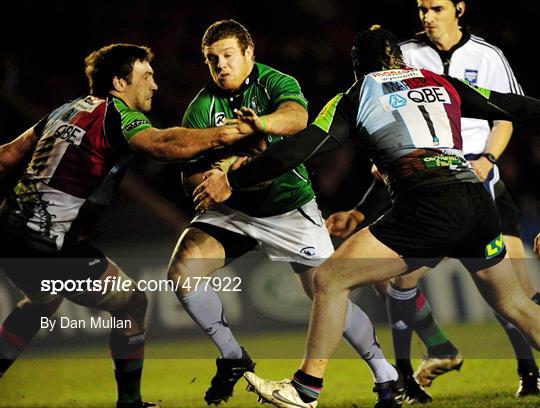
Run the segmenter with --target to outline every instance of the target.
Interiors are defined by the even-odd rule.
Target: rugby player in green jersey
[[[205,396],[207,404],[219,404],[231,396],[235,384],[244,372],[253,370],[254,364],[248,354],[236,341],[225,319],[220,299],[211,287],[189,285],[198,278],[208,276],[231,261],[251,250],[260,247],[270,259],[290,262],[300,279],[306,294],[311,297],[312,289],[312,268],[320,264],[333,253],[333,247],[317,204],[305,167],[301,165],[276,178],[270,183],[240,193],[225,204],[197,214],[180,238],[172,256],[169,269],[169,279],[180,283],[177,297],[188,313],[209,336],[222,353],[216,362],[217,371]],[[220,157],[243,152],[264,149],[265,144],[279,144],[282,137],[291,135],[305,128],[308,120],[307,103],[296,80],[292,77],[254,60],[254,42],[248,31],[236,21],[227,20],[214,23],[207,30],[202,39],[202,51],[212,79],[198,94],[188,107],[183,119],[183,126],[197,128],[219,127],[227,123],[233,123],[252,133],[250,145],[232,146],[230,151],[209,151],[184,167],[184,186],[196,183],[201,170],[206,170]],[[347,320],[343,335],[372,369],[375,383],[393,386],[397,383],[398,373],[385,359],[374,336],[373,327],[361,309],[349,301]]]

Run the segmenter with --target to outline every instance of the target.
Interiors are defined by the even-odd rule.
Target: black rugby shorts
[[[500,220],[493,200],[481,183],[458,183],[448,185],[428,187],[398,194],[392,208],[369,228],[376,238],[402,256],[409,266],[410,272],[424,266],[435,267],[445,256],[459,259],[469,271],[474,272],[497,264],[504,258],[506,250],[502,241]]]

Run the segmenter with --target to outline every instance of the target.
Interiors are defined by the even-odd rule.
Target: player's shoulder
[[[478,52],[482,53],[484,56],[496,59],[505,59],[504,54],[502,50],[498,47],[479,36],[471,34],[469,40],[466,45],[471,48]]]
[[[256,62],[255,64],[258,71],[258,77],[261,82],[265,82],[278,79],[290,79],[297,81],[292,75],[285,73],[275,68],[269,66],[260,62]]]
[[[201,110],[205,108],[210,106],[215,95],[214,95],[209,86],[205,86],[205,87],[201,89],[191,101],[188,106],[187,110]]]

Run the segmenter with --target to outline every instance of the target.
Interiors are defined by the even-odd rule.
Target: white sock
[[[347,341],[369,366],[376,384],[393,380],[397,380],[398,376],[396,369],[386,360],[376,338],[374,328],[368,316],[356,305],[349,300],[344,333],[343,336]]]
[[[202,285],[196,290],[185,295],[176,294],[179,300],[187,312],[192,318],[205,332],[211,339],[219,349],[223,357],[229,359],[236,359],[242,357],[242,349],[234,337],[225,318],[221,301],[213,289],[207,286],[206,291]]]

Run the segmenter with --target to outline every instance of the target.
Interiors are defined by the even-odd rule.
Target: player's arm
[[[131,109],[116,98],[113,102],[116,109],[106,118],[105,132],[112,141],[113,135],[117,134],[119,125],[123,137],[128,143],[132,150],[142,152],[157,160],[164,161],[172,161],[189,159],[206,150],[223,146],[233,143],[246,136],[241,130],[239,125],[228,125],[220,127],[206,127],[202,129],[193,129],[186,127],[173,127],[165,129],[154,128],[147,117],[142,112]]]
[[[1,146],[0,147],[0,175],[7,173],[10,169],[26,157],[34,145],[37,139],[37,136],[34,127],[32,127],[24,132],[14,140]]]
[[[302,93],[300,85],[296,79],[289,75],[276,71],[271,71],[264,81],[263,84],[270,103],[273,108],[272,112],[259,117],[256,114],[251,108],[243,107],[237,114],[239,119],[251,124],[254,128],[254,132],[262,132],[268,134],[279,136],[289,136],[297,133],[305,128],[308,122],[307,101]]]
[[[231,144],[245,137],[247,133],[243,133],[241,127],[237,125],[228,125],[224,126],[202,129],[193,129],[181,127],[174,127],[160,130],[152,127],[142,130],[128,140],[132,149],[145,153],[157,160],[164,161],[168,161],[183,160],[191,158],[207,150]]]
[[[521,95],[506,93],[501,93],[487,89],[474,86],[467,82],[446,76],[445,77],[457,91],[461,99],[461,112],[463,117],[467,117],[490,120],[504,120],[514,122],[521,122],[527,124],[536,124],[540,123],[540,100],[530,97]]]
[[[272,179],[295,168],[304,162],[317,155],[339,148],[344,141],[351,136],[355,128],[352,104],[348,97],[344,94],[339,94],[326,105],[313,123],[307,128],[295,135],[285,138],[279,142],[272,145],[266,150],[238,169],[225,173],[218,170],[212,170],[204,174],[205,180],[194,191],[195,201],[200,209],[208,208],[212,204],[224,201],[230,197],[232,191],[252,186]]]
[[[252,129],[252,133],[261,132],[278,136],[288,136],[297,133],[306,127],[308,119],[308,113],[305,107],[294,101],[283,101],[273,113],[261,116],[259,116],[251,109],[243,106],[237,113],[239,121],[249,125]]]
[[[274,145],[245,165],[229,173],[229,183],[233,189],[240,189],[248,187],[270,180],[295,168],[306,161],[315,156],[338,148],[352,133],[354,126],[351,103],[346,95],[340,93],[326,105],[313,123],[307,128],[293,136],[284,139]]]
[[[494,166],[494,162],[488,159],[485,155],[489,154],[491,156],[496,160],[500,157],[506,148],[510,140],[513,130],[513,126],[512,122],[498,120],[493,122],[488,138],[486,148],[483,156],[475,160],[469,162],[482,182],[485,180]]]
[[[494,165],[493,161],[497,160],[502,155],[508,144],[512,135],[513,127],[512,123],[507,121],[494,121],[488,138],[486,147],[484,151],[484,156],[470,162],[475,171],[483,182],[492,169]],[[497,53],[492,60],[489,67],[489,72],[484,80],[485,87],[503,93],[512,93],[522,95],[524,94],[505,56],[501,53]]]

